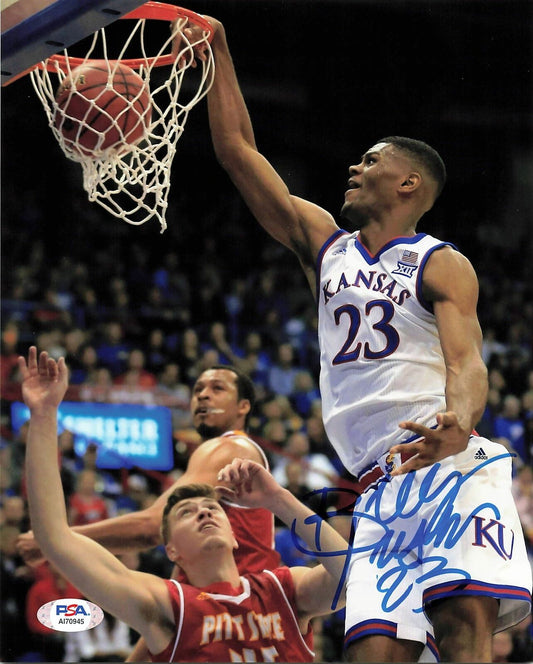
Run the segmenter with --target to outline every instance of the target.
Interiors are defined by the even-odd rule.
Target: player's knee
[[[496,599],[487,597],[465,597],[450,598],[436,602],[428,608],[428,613],[434,626],[435,636],[439,650],[441,661],[491,661],[491,649],[492,635],[496,622],[498,611],[498,603]]]

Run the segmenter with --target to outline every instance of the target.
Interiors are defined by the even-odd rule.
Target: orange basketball
[[[151,119],[151,102],[148,86],[134,70],[122,64],[109,64],[104,60],[95,60],[71,70],[71,75],[63,80],[56,94],[57,109],[54,118],[55,127],[63,136],[67,147],[86,156],[96,156],[103,150],[123,151],[140,141],[145,135]]]

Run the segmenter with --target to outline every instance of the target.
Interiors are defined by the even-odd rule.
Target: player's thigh
[[[405,557],[398,550],[399,543],[413,538],[417,527],[417,522],[407,523],[403,520],[401,527],[395,529],[383,521],[384,515],[393,513],[396,498],[387,482],[376,491],[370,491],[362,496],[354,510],[355,531],[352,554],[346,582],[346,610],[345,643],[346,649],[357,641],[376,636],[383,636],[391,639],[425,644],[432,638],[432,626],[423,611],[423,585],[418,582],[422,567],[416,563],[416,556],[409,554]],[[375,507],[379,500],[379,511]],[[404,532],[402,528],[407,528],[409,532]]]
[[[436,474],[427,493],[434,493],[434,500],[425,502],[417,515],[429,525],[424,531],[423,595],[425,609],[432,616],[431,606],[433,602],[461,596],[496,598],[500,601],[496,629],[504,629],[526,615],[528,610],[528,589],[531,583],[531,573],[519,520],[510,489],[511,481],[511,461],[504,447],[486,439],[473,437],[467,449],[448,462],[443,462],[441,470]],[[424,471],[416,480],[424,483]]]

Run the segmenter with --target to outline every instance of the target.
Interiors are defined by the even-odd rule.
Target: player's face
[[[345,193],[345,200],[341,210],[341,215],[353,229],[364,228],[370,221],[382,219],[397,201],[397,189],[406,178],[409,172],[409,164],[405,157],[401,155],[393,145],[386,143],[378,143],[364,154],[360,163],[349,167],[348,189]]]
[[[194,385],[191,403],[191,411],[193,419],[193,424],[204,440],[218,436],[229,430],[242,429],[244,425],[244,419],[250,407],[249,400],[238,398],[237,377],[232,371],[223,369],[210,369],[201,374]]]
[[[227,515],[216,499],[200,496],[185,499],[176,504],[169,515],[171,522],[170,536],[167,551],[174,553],[181,558],[183,563],[189,560],[194,561],[201,552],[211,551],[215,549],[227,549],[232,550],[236,544]]]

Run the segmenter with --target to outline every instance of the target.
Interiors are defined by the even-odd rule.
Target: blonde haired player
[[[63,357],[57,362],[43,352],[38,357],[36,347],[30,347],[27,360],[19,358],[23,397],[31,413],[27,444],[26,469],[30,518],[44,554],[88,599],[138,631],[144,637],[153,661],[313,661],[311,621],[313,616],[331,612],[344,566],[347,542],[325,522],[317,529],[317,517],[288,491],[279,486],[265,468],[255,461],[238,459],[218,473],[224,494],[249,507],[266,506],[289,525],[294,524],[295,532],[314,550],[324,554],[324,563],[312,568],[285,568],[240,576],[233,553],[238,546],[226,515],[209,484],[181,486],[171,495],[164,512],[163,528],[168,558],[180,566],[187,578],[186,582],[173,581],[129,569],[101,545],[69,528],[57,461],[57,412],[68,385],[68,371]]]

